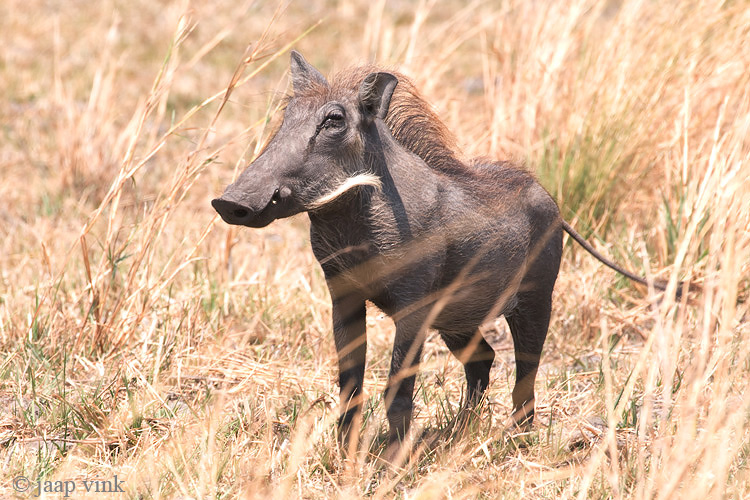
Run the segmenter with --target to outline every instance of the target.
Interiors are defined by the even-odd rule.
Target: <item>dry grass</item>
[[[279,7],[249,2],[50,2],[9,0],[0,5],[1,170],[0,197],[0,452],[3,496],[15,495],[9,480],[20,475],[36,480],[120,479],[133,498],[337,497],[470,498],[750,498],[750,350],[747,296],[750,285],[750,8],[743,2],[546,2],[460,3],[310,0]],[[416,425],[424,437],[398,474],[383,469],[374,457],[382,451],[383,390],[388,369],[393,326],[375,310],[370,313],[364,453],[356,464],[343,464],[335,444],[336,364],[330,329],[330,305],[321,273],[308,247],[305,216],[280,221],[261,231],[219,225],[209,202],[261,146],[286,85],[289,46],[295,46],[325,72],[372,59],[407,72],[431,100],[468,153],[524,160],[556,197],[566,218],[588,233],[601,248],[645,275],[699,281],[703,291],[679,303],[629,286],[572,245],[566,248],[537,394],[538,416],[532,433],[510,438],[501,432],[511,407],[512,348],[502,320],[489,332],[499,352],[487,403],[463,431],[454,427],[464,374],[438,338],[429,338],[418,383]]]

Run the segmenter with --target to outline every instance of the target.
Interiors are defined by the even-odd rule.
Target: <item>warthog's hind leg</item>
[[[441,337],[456,358],[463,363],[467,383],[466,402],[466,408],[472,408],[481,400],[489,384],[490,372],[495,356],[495,352],[479,331],[475,331],[465,334],[456,334],[440,331]]]
[[[543,292],[538,291],[522,293],[519,297],[519,305],[510,313],[506,315],[514,343],[516,367],[516,382],[512,394],[512,399],[514,408],[512,417],[515,424],[520,427],[529,427],[533,421],[535,400],[534,387],[544,342],[547,334],[551,311],[551,288]]]

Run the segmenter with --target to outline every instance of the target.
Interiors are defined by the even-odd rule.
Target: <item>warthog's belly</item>
[[[467,285],[452,293],[445,293],[443,299],[435,303],[439,310],[434,311],[438,314],[431,327],[446,333],[466,334],[474,332],[479,324],[489,322],[511,310],[517,305],[517,298],[514,287],[510,286],[501,289],[486,281],[480,281],[473,285]]]

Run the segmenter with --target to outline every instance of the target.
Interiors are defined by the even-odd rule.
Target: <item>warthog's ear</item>
[[[298,93],[303,91],[314,85],[320,85],[324,87],[328,87],[328,83],[324,76],[315,68],[307,62],[303,56],[298,52],[292,49],[291,54],[291,76],[294,93]]]
[[[383,72],[369,74],[362,83],[359,90],[359,98],[363,111],[370,116],[384,119],[387,114],[391,99],[398,81],[394,74]]]

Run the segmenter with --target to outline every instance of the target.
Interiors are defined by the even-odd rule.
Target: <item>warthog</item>
[[[396,445],[408,433],[412,413],[415,376],[427,330],[435,328],[452,353],[463,363],[467,382],[466,405],[477,403],[487,388],[495,353],[479,331],[480,325],[503,315],[509,324],[515,348],[516,380],[512,395],[514,422],[530,425],[534,414],[534,383],[550,319],[552,294],[561,261],[563,229],[590,251],[594,250],[561,219],[556,203],[530,173],[513,163],[479,159],[464,162],[456,153],[451,134],[404,76],[367,67],[350,70],[329,81],[297,52],[291,52],[291,77],[294,94],[286,104],[282,123],[256,160],[211,204],[227,223],[256,227],[305,211],[309,213],[312,250],[322,267],[331,296],[334,338],[338,355],[341,404],[339,435],[345,442],[361,412],[366,350],[365,302],[369,300],[393,319],[397,327],[385,400],[389,425],[389,442]],[[604,263],[644,284],[642,279],[627,272],[595,253]]]

